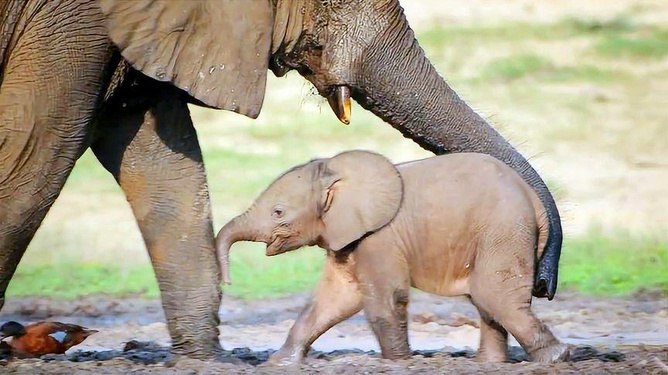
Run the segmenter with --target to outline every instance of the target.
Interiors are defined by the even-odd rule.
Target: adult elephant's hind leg
[[[100,98],[99,93],[104,85],[111,49],[101,22],[95,22],[98,12],[94,4],[62,3],[54,1],[45,3],[24,28],[10,52],[0,77],[1,82],[0,91],[0,309],[4,303],[5,291],[25,250],[62,188],[76,161],[89,145],[90,125]],[[70,18],[59,16],[62,12],[76,14],[80,22],[71,22]]]
[[[172,340],[173,354],[202,358],[213,358],[220,354],[221,348],[218,339],[218,311],[221,298],[219,268],[216,262],[209,195],[200,148],[187,106],[174,88],[137,77],[136,81],[121,89],[118,100],[113,100],[103,111],[96,130],[99,135],[92,147],[99,160],[115,177],[126,194],[138,223],[151,259],[159,284],[163,306]],[[127,83],[135,78],[128,78]]]

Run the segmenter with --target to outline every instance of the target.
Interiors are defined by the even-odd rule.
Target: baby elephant
[[[323,273],[312,300],[302,311],[282,347],[270,360],[275,363],[301,360],[315,340],[331,327],[363,309],[382,350],[383,357],[393,359],[405,358],[411,355],[407,332],[407,306],[411,286],[441,296],[468,295],[482,317],[479,359],[500,362],[507,360],[507,331],[513,335],[534,361],[551,362],[568,359],[568,350],[531,311],[532,288],[535,264],[545,245],[548,233],[548,225],[543,207],[534,192],[511,168],[487,155],[466,153],[441,156],[395,165],[381,155],[364,151],[349,151],[328,159],[317,159],[289,170],[272,183],[248,210],[225,225],[219,232],[216,240],[225,282],[229,283],[228,256],[230,246],[237,241],[258,241],[267,243],[266,255],[272,256],[307,245],[317,245],[328,250]]]

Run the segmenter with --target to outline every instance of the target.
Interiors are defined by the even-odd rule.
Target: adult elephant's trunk
[[[557,285],[557,275],[562,239],[561,222],[555,202],[544,182],[524,157],[517,152],[506,140],[464,102],[447,84],[431,64],[418,44],[402,12],[396,9],[398,16],[390,23],[385,31],[377,36],[365,55],[352,90],[353,97],[365,108],[377,115],[424,148],[437,154],[460,152],[475,152],[489,154],[504,162],[520,174],[538,195],[546,210],[549,224],[549,234],[547,244],[536,270],[534,289],[534,296],[553,298]]]
[[[257,230],[253,228],[249,219],[249,211],[246,212],[234,218],[221,228],[216,237],[215,244],[223,280],[224,284],[231,284],[231,280],[229,270],[229,252],[232,245],[239,241],[259,241],[261,240]]]

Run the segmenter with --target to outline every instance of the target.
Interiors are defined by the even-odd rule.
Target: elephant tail
[[[557,288],[558,274],[559,249],[561,248],[561,242],[559,237],[553,235],[547,213],[538,199],[534,200],[534,207],[538,213],[537,217],[538,233],[536,253],[536,267],[533,291],[533,295],[537,297],[547,297],[549,301],[553,299]]]
[[[537,216],[537,227],[538,231],[537,235],[536,252],[536,257],[537,263],[546,252],[547,247],[549,239],[549,224],[546,212],[542,210]]]
[[[562,244],[561,236],[556,236],[548,229],[541,229],[541,233],[543,230],[547,232],[547,242],[542,253],[542,257],[537,258],[538,260],[534,282],[533,295],[540,297],[547,297],[548,300],[552,300],[556,292],[558,281],[558,267],[560,255],[560,251]],[[547,224],[543,227],[550,228]]]
[[[557,288],[559,255],[561,247],[561,236],[555,234],[550,221],[550,217],[540,199],[530,186],[525,185],[526,192],[531,197],[531,201],[536,215],[537,233],[535,269],[533,290],[532,292],[533,296],[541,298],[553,299]]]

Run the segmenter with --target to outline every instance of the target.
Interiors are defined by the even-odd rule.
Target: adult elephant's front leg
[[[4,29],[0,26],[0,40],[7,36],[13,41],[13,47],[6,50],[0,73],[0,310],[4,304],[5,292],[25,250],[51,206],[57,198],[77,159],[89,147],[92,122],[107,78],[112,51],[96,5],[92,3],[49,1],[37,6],[27,6],[30,16],[13,14],[8,18],[19,16],[16,28]],[[75,13],[78,22],[70,20]]]
[[[221,298],[219,270],[215,255],[210,203],[206,177],[198,142],[187,107],[175,89],[162,84],[147,82],[139,78],[140,83],[136,81],[121,90],[118,100],[112,100],[103,111],[97,127],[98,137],[93,145],[93,150],[100,161],[115,177],[126,194],[138,223],[151,259],[159,284],[163,306],[172,340],[172,353],[207,359],[216,356],[222,351],[218,339],[218,310]]]

